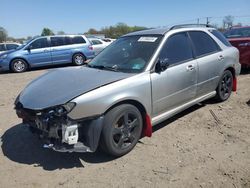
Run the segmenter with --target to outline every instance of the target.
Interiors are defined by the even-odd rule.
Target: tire
[[[86,58],[83,54],[79,53],[77,53],[73,55],[72,60],[73,64],[78,66],[83,65],[86,60]]]
[[[101,140],[100,144],[102,149],[107,153],[113,156],[119,157],[128,153],[132,150],[138,141],[141,135],[143,124],[142,116],[139,110],[135,106],[128,104],[123,104],[112,109],[105,115],[104,120],[104,126],[102,131]]]
[[[12,71],[16,73],[19,73],[24,72],[28,69],[28,65],[26,61],[22,59],[14,59],[11,63],[11,67],[10,65],[11,71]]]
[[[223,74],[220,80],[216,90],[216,97],[217,101],[222,102],[227,100],[230,96],[232,91],[233,85],[233,76],[231,72],[232,71],[226,70]]]

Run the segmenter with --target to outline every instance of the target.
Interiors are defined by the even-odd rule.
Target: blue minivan
[[[60,64],[72,63],[75,65],[82,65],[85,61],[94,57],[94,52],[90,42],[84,35],[60,35],[56,36],[49,36],[39,37],[32,39],[25,44],[19,47],[15,50],[5,52],[0,55],[0,70],[4,71],[9,70],[13,71],[18,73],[23,72],[30,68],[44,66]]]

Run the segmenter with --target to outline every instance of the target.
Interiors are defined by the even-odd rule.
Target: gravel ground
[[[154,132],[152,138],[142,138],[132,152],[120,158],[115,159],[99,152],[93,154],[87,153],[59,153],[42,148],[39,140],[29,132],[17,117],[13,108],[14,99],[22,89],[33,79],[47,71],[48,70],[37,70],[20,74],[0,74],[0,134],[1,138],[0,167],[0,187],[119,187],[214,187],[224,187],[228,188],[245,187],[250,187],[250,72],[240,75],[238,81],[238,91],[232,94],[231,98],[223,103],[216,103],[211,100],[195,106],[172,118],[154,127]]]

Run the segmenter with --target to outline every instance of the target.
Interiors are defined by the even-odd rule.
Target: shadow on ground
[[[62,153],[43,148],[43,144],[41,140],[40,140],[34,135],[29,131],[28,127],[23,124],[19,124],[12,127],[5,132],[1,138],[2,145],[1,146],[3,154],[11,160],[16,162],[30,165],[39,166],[46,170],[67,169],[77,167],[84,167],[80,160],[80,159],[86,162],[93,163],[101,163],[116,159],[110,156],[109,156],[102,152],[98,151],[95,153]]]
[[[76,167],[77,168],[84,167],[81,161],[82,160],[88,163],[102,163],[110,161],[115,159],[115,158],[105,154],[99,150],[94,153],[62,153],[53,151],[42,147],[43,143],[34,135],[29,131],[28,127],[23,124],[19,124],[12,127],[5,132],[1,138],[2,145],[1,146],[3,154],[12,161],[24,164],[32,165],[36,167],[41,167],[45,170],[51,171],[58,169],[68,169]],[[166,126],[177,119],[195,111],[204,106],[205,105],[196,105],[179,114],[153,127],[154,132]]]

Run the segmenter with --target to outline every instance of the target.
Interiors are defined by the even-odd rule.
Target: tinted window
[[[19,46],[16,44],[6,44],[7,51],[8,50],[10,50],[15,49]]]
[[[234,28],[236,29],[232,29],[230,30],[225,32],[224,34],[226,38],[237,38],[250,37],[250,28]]]
[[[0,51],[5,51],[5,47],[4,44],[0,44]]]
[[[83,39],[84,38],[80,36],[76,36],[72,38],[73,45],[74,44],[80,44],[85,43],[87,42]]]
[[[102,42],[98,40],[91,40],[92,44],[95,45],[102,44]]]
[[[30,49],[36,49],[48,47],[48,43],[47,38],[41,38],[36,40],[30,44]]]
[[[52,47],[56,46],[60,46],[65,45],[64,38],[65,37],[50,37],[51,41],[51,45]]]
[[[188,60],[193,58],[191,45],[190,44],[189,39],[186,33],[179,33],[170,37],[165,44],[160,54],[160,59],[167,59],[170,65],[176,63]]]
[[[69,45],[72,44],[72,37],[65,37],[65,45]]]
[[[231,45],[222,33],[216,30],[211,30],[213,31],[210,31],[214,36],[220,40],[223,44],[227,46],[231,46]]]
[[[217,44],[209,35],[204,32],[196,31],[191,31],[193,32],[189,32],[191,38],[195,49],[195,55],[199,57],[204,55],[209,54],[216,52],[220,50]]]

